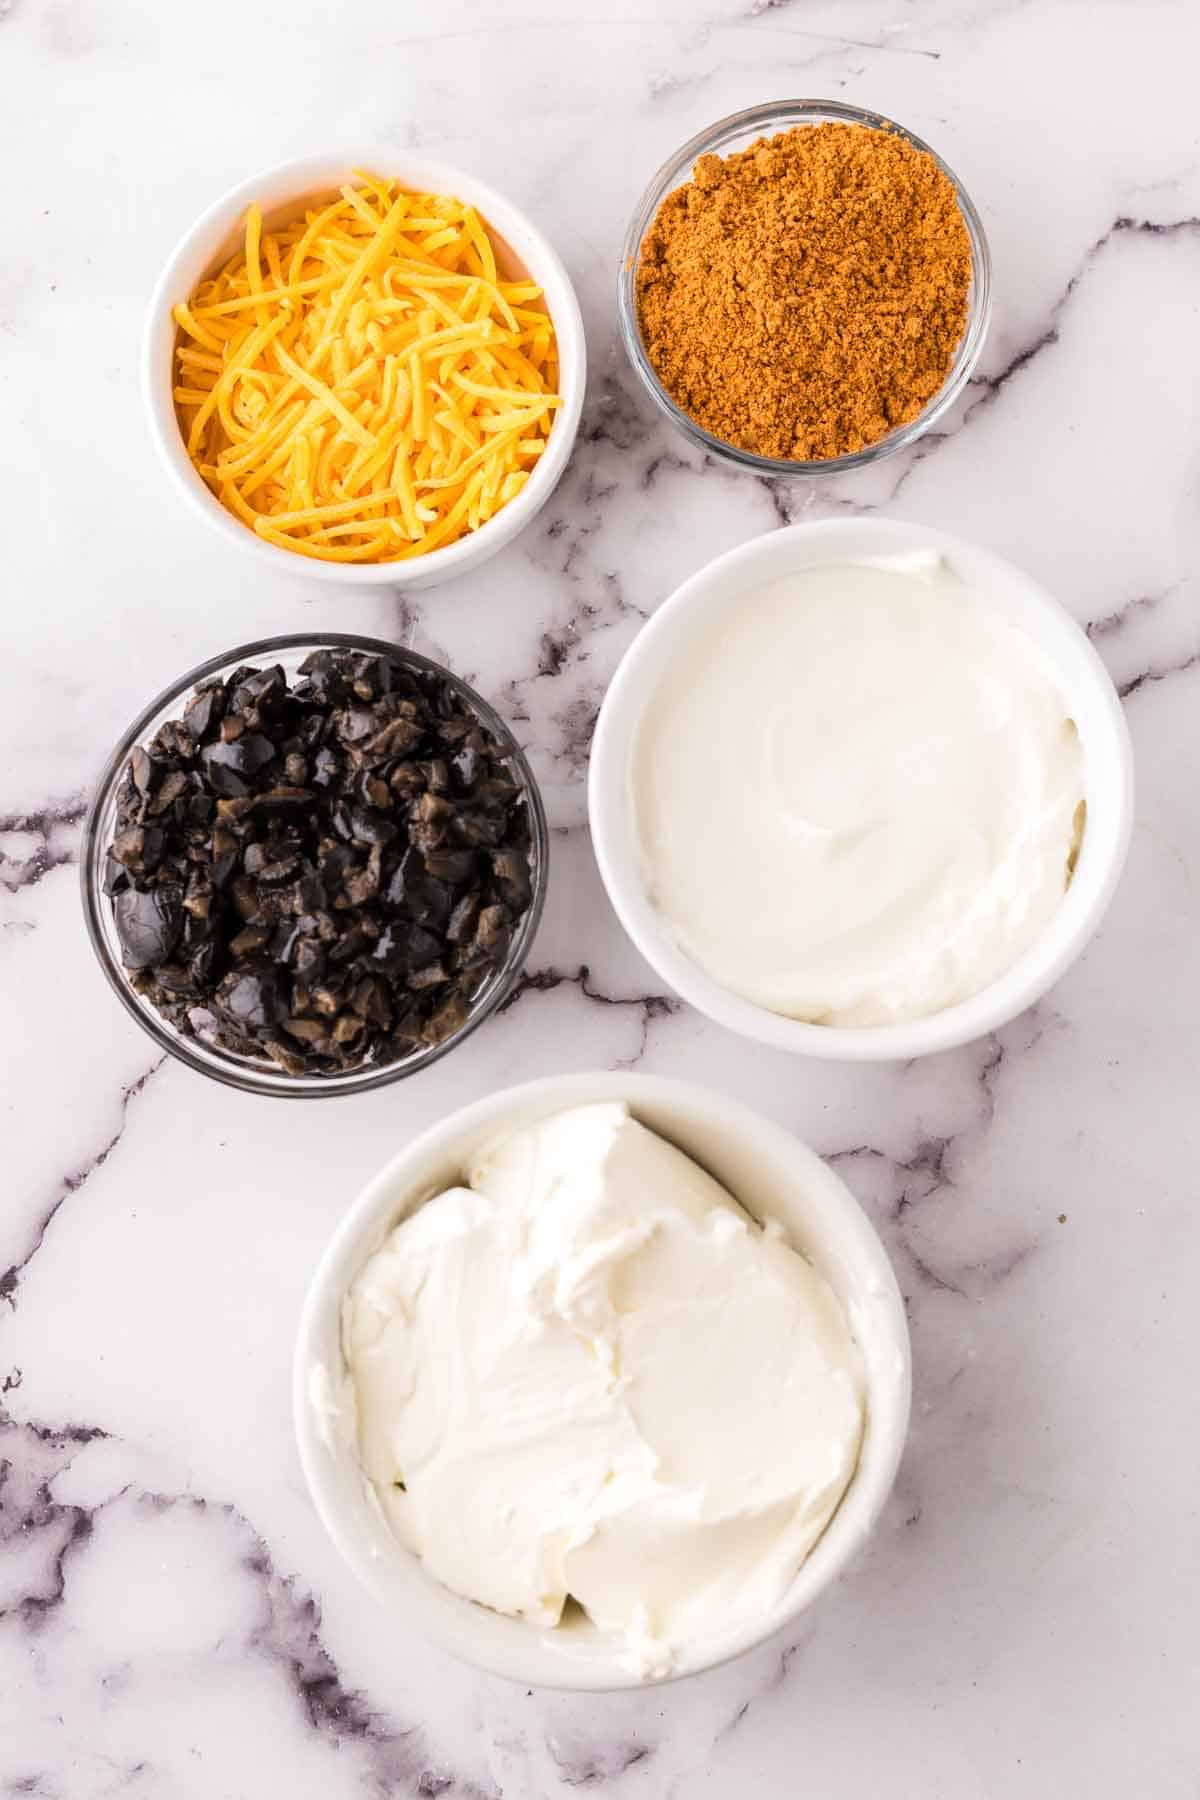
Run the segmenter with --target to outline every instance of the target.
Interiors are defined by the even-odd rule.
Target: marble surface
[[[464,0],[165,5],[159,0],[0,0],[0,369],[5,510],[0,847],[4,1183],[0,1227],[0,1795],[494,1800],[612,1791],[624,1800],[740,1800],[740,1796],[1183,1800],[1200,1792],[1196,1429],[1198,883],[1200,158],[1194,95],[1200,16],[1187,0],[1081,6],[1071,0],[655,0],[555,0],[512,14]],[[289,1361],[298,1306],[318,1252],[359,1183],[412,1131],[514,1077],[618,1064],[683,1075],[746,1097],[835,1159],[886,1237],[910,1306],[918,1383],[911,1446],[879,1537],[854,1573],[791,1636],[707,1677],[646,1694],[592,1699],[530,1692],[461,1669],[365,1600],[325,1539],[301,1485],[289,1420]],[[606,680],[645,616],[699,562],[765,528],[871,508],[971,535],[1034,571],[1088,627],[1123,694],[1139,763],[1139,820],[1125,883],[1092,949],[1041,1006],[990,1041],[908,1067],[826,1068],[740,1043],[666,997],[623,939],[593,869],[583,803],[589,734]],[[150,692],[202,657],[255,635],[310,626],[360,626],[443,656],[494,696],[534,753],[556,831],[550,903],[521,1001],[419,1080],[316,1109],[239,1096],[159,1059],[104,986],[83,933],[74,865],[87,786],[112,741]],[[185,514],[152,458],[134,381],[143,303],[167,248],[204,203],[256,165],[354,138],[415,145],[485,174],[545,223],[579,284],[593,363],[585,422],[569,475],[540,521],[482,573],[409,604],[262,574]],[[613,275],[622,226],[649,172],[689,134],[733,108],[786,93],[841,97],[892,113],[939,146],[981,206],[997,264],[995,323],[976,381],[939,434],[866,474],[823,484],[766,484],[707,465],[639,401],[614,339]]]

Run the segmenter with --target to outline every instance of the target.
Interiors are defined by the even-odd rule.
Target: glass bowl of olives
[[[402,1078],[444,1056],[504,1002],[530,952],[546,896],[548,834],[543,805],[525,755],[495,711],[467,684],[432,660],[375,638],[332,634],[277,637],[241,646],[192,670],[149,704],[125,733],[104,767],[84,828],[82,876],[86,925],[104,973],[125,1007],[162,1048],[198,1071],[246,1091],[295,1097],[360,1092]]]

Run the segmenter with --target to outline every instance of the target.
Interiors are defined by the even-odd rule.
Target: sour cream
[[[478,1157],[465,1184],[435,1195],[396,1228],[355,1280],[344,1309],[343,1340],[360,1459],[394,1531],[442,1582],[465,1596],[554,1634],[570,1598],[614,1643],[615,1653],[642,1676],[669,1674],[682,1648],[725,1636],[771,1612],[833,1514],[856,1468],[864,1419],[863,1362],[839,1302],[821,1275],[772,1228],[763,1230],[688,1156],[633,1119],[622,1103],[577,1106],[508,1136]]]
[[[1079,846],[1085,814],[1080,741],[1047,661],[1034,643],[932,553],[811,569],[750,593],[691,641],[647,708],[632,749],[628,784],[648,892],[684,951],[722,986],[772,1012],[834,1026],[870,1026],[921,1018],[977,993],[1008,969],[1045,929],[1062,901]]]

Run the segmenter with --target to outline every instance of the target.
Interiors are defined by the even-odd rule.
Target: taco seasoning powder
[[[636,278],[638,318],[645,351],[663,386],[680,409],[713,435],[745,450],[779,459],[824,460],[860,450],[917,416],[946,379],[967,319],[971,245],[952,182],[931,156],[891,131],[859,125],[824,123],[790,129],[727,157],[701,156],[689,181],[664,198],[643,242]]]

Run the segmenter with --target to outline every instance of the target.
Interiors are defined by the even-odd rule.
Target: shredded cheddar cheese
[[[188,454],[220,501],[266,541],[317,559],[346,563],[393,562],[420,556],[477,529],[518,494],[546,443],[559,402],[556,336],[536,283],[503,278],[487,228],[473,208],[451,197],[403,192],[398,184],[360,173],[333,202],[315,206],[277,231],[267,230],[257,204],[247,210],[243,247],[173,312],[177,327],[175,404]]]

